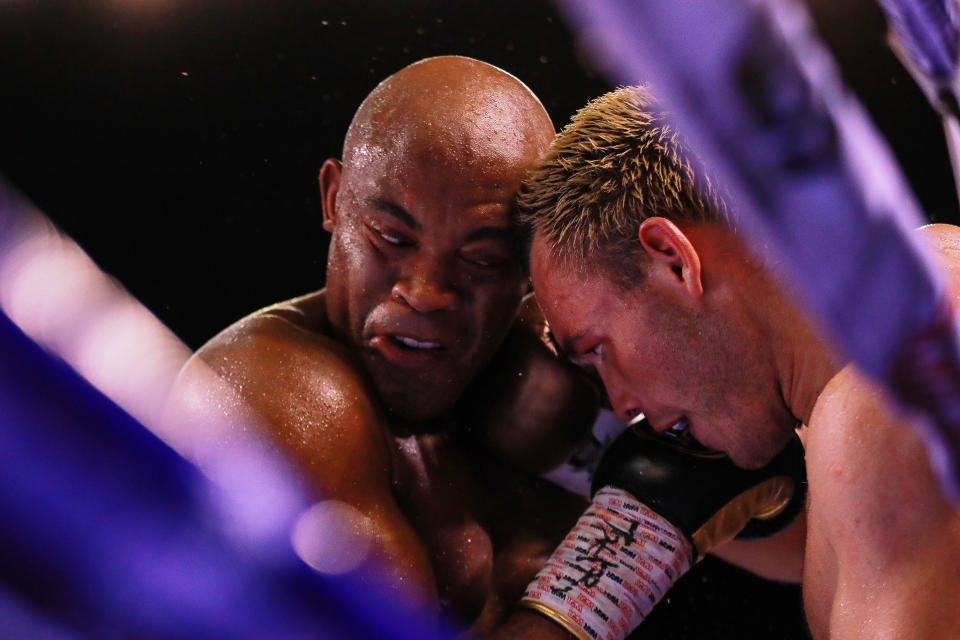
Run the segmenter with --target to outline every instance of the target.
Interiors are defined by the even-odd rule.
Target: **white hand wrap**
[[[645,506],[625,491],[608,486],[597,492],[591,505],[525,591],[520,604],[546,614],[582,640],[616,640],[624,638],[641,623],[668,589],[691,567],[693,555],[692,547],[683,535],[665,519]]]

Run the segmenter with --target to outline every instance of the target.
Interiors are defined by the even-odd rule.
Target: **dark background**
[[[377,82],[404,65],[425,56],[453,53],[478,57],[514,73],[539,95],[559,128],[576,108],[611,87],[590,66],[554,9],[544,0],[357,2],[322,0],[91,0],[87,2],[0,0],[0,170],[193,349],[232,321],[258,307],[322,287],[327,238],[321,227],[315,175],[324,158],[340,154],[343,134],[356,106]],[[939,123],[884,43],[884,24],[879,10],[869,0],[809,0],[819,27],[842,67],[847,83],[857,92],[892,145],[931,220],[958,222],[957,203]],[[710,559],[688,575],[636,636],[655,638],[804,638],[799,589],[759,581]]]

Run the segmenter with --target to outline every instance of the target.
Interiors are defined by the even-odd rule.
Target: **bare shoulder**
[[[932,224],[923,227],[918,231],[927,243],[928,242],[947,274],[952,286],[954,304],[960,303],[960,227],[947,224]]]
[[[923,237],[928,241],[932,243],[934,247],[948,253],[955,253],[960,254],[960,227],[954,225],[942,223],[934,223],[922,227],[918,230]]]
[[[807,446],[808,478],[810,483],[805,591],[808,603],[832,591],[832,612],[825,614],[832,634],[845,638],[842,631],[878,625],[874,637],[942,637],[939,632],[960,633],[960,622],[954,612],[945,618],[939,617],[954,606],[953,595],[960,589],[960,516],[942,496],[931,469],[925,448],[907,417],[889,404],[881,390],[850,366],[834,376],[823,391],[812,416]],[[824,564],[832,564],[833,570],[823,570]]]
[[[889,534],[901,530],[915,530],[917,518],[948,520],[956,516],[941,494],[931,470],[925,447],[907,416],[892,406],[881,389],[852,367],[846,367],[830,381],[819,398],[811,420],[807,449],[812,483],[822,483],[828,495],[846,510],[852,510],[874,524],[884,523],[880,531],[862,531],[865,539],[877,538],[881,543]]]
[[[307,472],[312,485],[327,495],[340,494],[356,474],[347,472],[360,464],[366,477],[386,479],[391,464],[384,418],[375,397],[351,351],[326,333],[321,299],[307,296],[261,310],[231,325],[198,350],[178,376],[172,399],[191,420],[225,420],[238,429],[256,428]]]

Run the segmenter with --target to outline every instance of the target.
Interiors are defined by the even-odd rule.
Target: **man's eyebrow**
[[[574,347],[573,345],[585,335],[585,332],[580,332],[572,336],[566,337],[562,341],[557,339],[556,335],[551,332],[555,346],[561,356],[571,361],[575,361],[580,355]]]
[[[408,212],[398,204],[382,198],[370,198],[366,200],[366,205],[380,210],[397,219],[404,224],[414,230],[419,231],[421,227],[420,223]]]

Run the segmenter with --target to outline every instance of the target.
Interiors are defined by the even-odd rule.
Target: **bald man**
[[[528,280],[521,257],[523,242],[514,219],[514,195],[525,173],[550,144],[555,130],[542,105],[526,86],[498,68],[463,57],[437,57],[412,64],[382,82],[361,104],[346,134],[342,161],[327,159],[319,173],[324,228],[331,234],[325,289],[263,309],[229,327],[200,349],[180,376],[175,396],[195,420],[227,418],[241,425],[252,419],[296,464],[318,496],[337,501],[342,522],[356,539],[352,547],[372,546],[359,574],[384,584],[412,606],[482,631],[497,622],[582,510],[582,500],[513,468],[536,472],[556,465],[588,430],[597,408],[597,395],[571,366],[560,364],[537,339],[537,319],[519,311]],[[233,390],[227,397],[203,375],[211,367]]]

